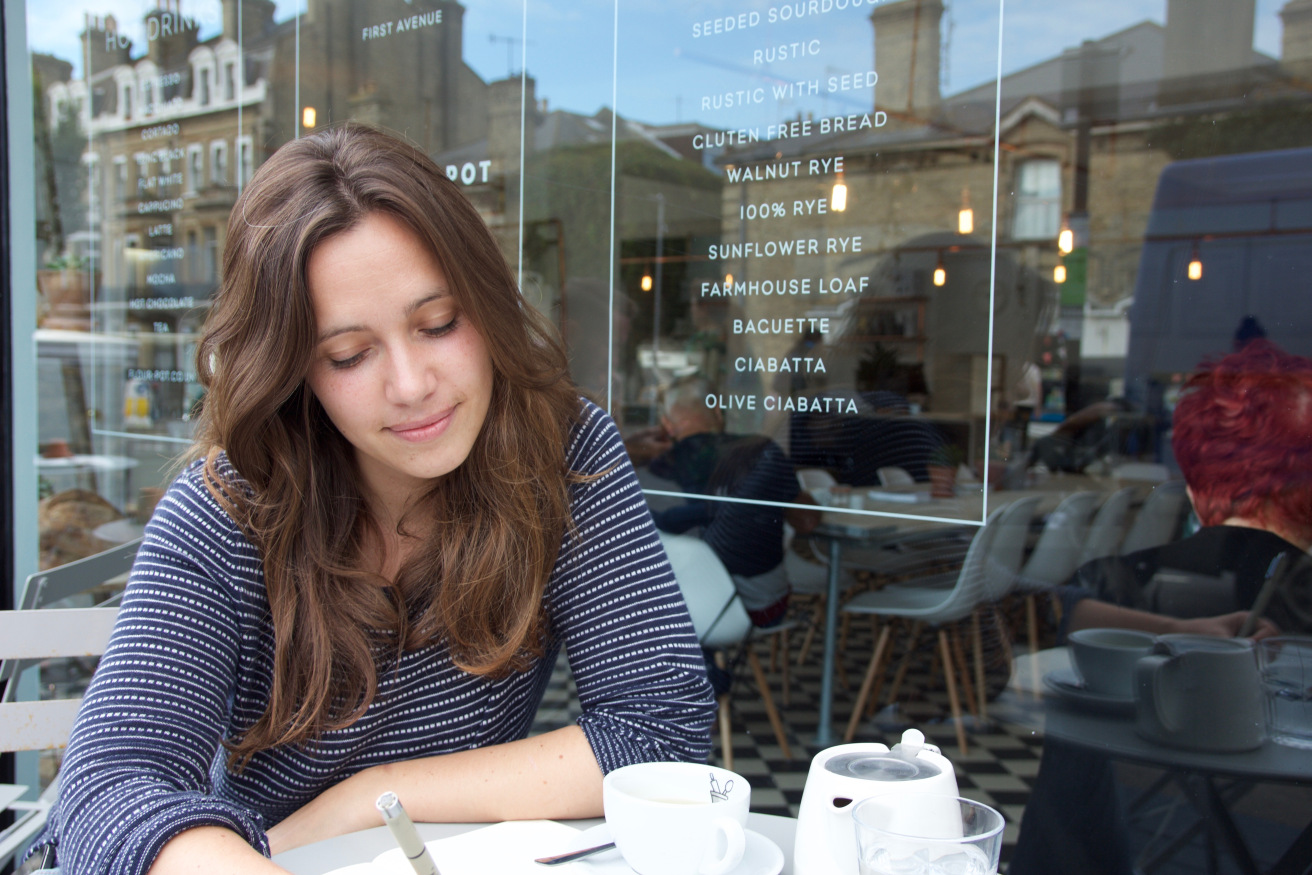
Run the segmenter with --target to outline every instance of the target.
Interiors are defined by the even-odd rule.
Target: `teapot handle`
[[[1173,734],[1180,732],[1181,728],[1171,705],[1171,693],[1172,685],[1169,680],[1169,675],[1174,673],[1178,660],[1173,656],[1162,654],[1153,654],[1139,659],[1136,666],[1136,686],[1138,698],[1149,714],[1150,718],[1164,733]]]

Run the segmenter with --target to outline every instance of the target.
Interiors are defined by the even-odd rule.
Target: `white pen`
[[[396,794],[390,791],[382,794],[376,801],[376,805],[397,843],[413,868],[418,875],[440,875],[426,847]]]

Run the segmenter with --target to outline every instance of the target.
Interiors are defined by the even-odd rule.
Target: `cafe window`
[[[187,190],[194,193],[203,187],[203,172],[204,158],[202,145],[198,143],[188,144],[187,151],[188,170],[187,175]]]
[[[237,177],[236,182],[243,187],[250,179],[254,171],[253,162],[253,142],[251,136],[242,136],[237,139]]]
[[[1061,213],[1061,170],[1059,161],[1031,159],[1019,164],[1012,237],[1018,240],[1055,239],[1060,229]]]
[[[228,185],[228,146],[226,141],[220,140],[210,143],[210,163],[211,173],[210,180],[214,185]]]

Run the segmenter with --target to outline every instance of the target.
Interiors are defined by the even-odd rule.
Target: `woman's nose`
[[[391,351],[390,358],[389,377],[385,388],[387,400],[392,403],[408,405],[424,399],[432,392],[435,385],[435,377],[429,363],[418,351],[407,345],[400,345]]]

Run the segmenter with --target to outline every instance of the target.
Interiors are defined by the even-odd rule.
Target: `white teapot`
[[[858,875],[855,828],[851,815],[852,806],[862,799],[896,793],[926,793],[957,797],[958,789],[953,766],[934,745],[926,744],[923,733],[915,728],[903,732],[902,741],[891,749],[879,742],[839,745],[822,751],[813,758],[804,789],[797,823],[793,868],[794,875]]]

